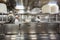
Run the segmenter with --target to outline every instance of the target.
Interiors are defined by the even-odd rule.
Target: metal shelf
[[[60,13],[51,14],[49,13],[42,13],[42,12],[34,14],[29,13],[25,12],[26,13],[21,14],[23,13],[18,13],[15,15],[56,15],[60,14]]]
[[[18,23],[21,24],[32,23],[60,23],[60,21],[55,21],[57,22],[28,22]]]

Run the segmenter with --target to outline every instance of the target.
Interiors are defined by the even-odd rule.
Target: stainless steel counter
[[[57,29],[59,27],[59,24],[56,24],[56,23],[55,24],[52,24],[52,23],[25,23],[20,25],[20,32],[21,32],[22,38],[25,38],[23,40],[56,40],[59,39],[60,36],[59,35]],[[4,31],[3,34],[6,34],[5,37],[6,40],[19,40],[15,38],[18,36],[18,33],[19,33],[19,25],[16,25],[16,24],[3,24],[3,25],[0,25],[0,28],[1,30],[0,31],[3,30]],[[5,29],[1,29],[1,27]],[[22,32],[24,33],[22,34]],[[52,38],[52,37],[54,37]],[[2,33],[1,34],[2,34]],[[1,36],[0,36],[1,37]],[[54,38],[54,39],[53,39]]]
[[[19,25],[13,24],[5,24],[5,28],[6,32],[4,33],[9,34],[18,34],[19,29]]]

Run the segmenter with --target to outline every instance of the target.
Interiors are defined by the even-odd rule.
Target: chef
[[[17,14],[15,17],[15,24],[19,24],[19,16]]]
[[[9,16],[8,14],[9,19],[9,23],[14,23],[15,19],[15,17],[12,11],[11,10]]]

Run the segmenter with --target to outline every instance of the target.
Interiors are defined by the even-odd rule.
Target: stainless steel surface
[[[48,33],[58,33],[59,24],[57,23],[49,23],[47,29]]]
[[[25,24],[21,25],[21,27],[25,34],[26,33],[36,33],[35,26],[36,28],[36,23],[23,23]]]
[[[0,35],[0,40],[5,40],[5,35]]]
[[[16,36],[18,35],[6,35],[5,38],[7,40],[16,40]]]
[[[36,26],[36,33],[48,33],[47,26],[48,28],[48,23],[37,23]]]
[[[5,37],[6,40],[11,40],[11,36],[7,35]]]
[[[41,15],[40,17],[40,21],[43,22],[48,22],[49,21],[48,18],[49,20],[49,15]]]
[[[22,34],[21,35],[23,35],[22,38],[23,40],[60,40],[60,39],[59,39],[60,37],[59,36],[60,36],[60,34],[59,34],[59,36],[58,36],[57,32],[58,33],[58,30],[57,29],[59,28],[59,33],[60,33],[60,25],[56,23],[42,23],[40,22],[40,23],[33,23],[32,21],[31,23],[23,23],[23,24],[21,24],[21,26],[20,26],[20,32],[22,33],[22,32],[25,32]],[[18,39],[16,39],[17,36],[19,36],[18,33],[19,32],[19,25],[16,25],[16,24],[3,24],[3,25],[0,25],[0,34],[6,34],[6,36],[5,37],[0,35],[0,40],[1,40],[1,37],[4,40],[4,38],[6,38],[6,40],[18,40]],[[37,0],[15,0],[16,1],[16,6],[20,5],[21,7],[24,7],[24,8],[19,8],[22,9],[22,11],[24,11],[24,8],[28,9],[28,5],[32,10],[34,7],[39,7],[39,8],[47,3],[48,3],[49,0],[39,0],[37,1]],[[4,22],[4,21],[9,21],[10,19],[8,20],[8,18],[7,15],[4,15],[4,16],[0,15],[0,21],[3,21]],[[50,21],[53,22],[53,21],[56,21],[56,17],[53,15],[50,16],[54,18],[51,18],[51,20]],[[41,21],[48,21],[48,18],[45,18],[45,16],[43,16],[43,18],[41,17],[42,18]],[[13,4],[15,5],[12,1],[12,0],[11,1],[12,2],[12,6],[13,6]],[[60,19],[58,18],[58,21],[60,21]],[[25,39],[23,39],[23,36],[25,37]],[[19,39],[20,40],[21,37],[18,37]],[[14,18],[11,19],[12,21]],[[49,16],[46,16],[49,17]],[[29,18],[29,17],[27,16]],[[20,18],[20,19],[22,19]],[[24,33],[26,33],[24,34]],[[4,0],[5,1],[5,0]],[[7,1],[7,0],[6,1]],[[9,2],[10,2],[10,1]],[[11,5],[11,4],[10,4]],[[41,5],[40,4],[41,4]],[[9,35],[10,34],[10,35]]]
[[[30,40],[29,35],[30,34],[26,33],[24,35],[24,40]]]
[[[37,37],[38,40],[59,40],[59,34],[38,34]]]
[[[5,34],[6,30],[5,29],[5,25],[1,24],[0,25],[0,34]]]
[[[60,35],[60,23],[59,25],[59,28],[58,29]]]
[[[29,35],[30,39],[33,40],[37,40],[37,35],[35,34],[33,35]]]
[[[39,35],[33,34],[34,35],[29,34],[25,34],[25,38],[24,36],[25,39],[23,40],[59,40],[60,39],[60,35],[58,34],[37,34]],[[19,36],[19,39],[17,39],[17,35],[6,35],[5,38],[7,40],[19,40],[20,38]]]
[[[21,25],[21,29],[25,32],[23,33],[29,33],[29,25],[30,27],[29,23],[25,23]]]
[[[36,23],[30,23],[29,32],[30,33],[36,33]]]
[[[25,33],[58,33],[59,24],[55,23],[26,23],[28,24],[23,24],[21,27]]]
[[[5,22],[3,23],[8,22],[9,22],[8,17],[7,15],[0,15],[0,23]]]
[[[38,24],[37,22],[36,31],[38,33],[58,33],[58,30],[59,24],[55,23],[40,23]]]
[[[6,24],[6,34],[18,34],[19,29],[19,25],[13,24]]]
[[[14,34],[12,35],[6,35],[5,39],[7,40],[19,40],[17,39],[15,39],[18,37],[20,40],[20,38],[23,38],[23,37],[24,36],[24,37],[24,39],[22,40],[59,40],[59,36],[60,37],[58,33],[57,35],[57,30],[56,29],[58,26],[58,24],[46,23],[24,23],[26,24],[21,24],[20,28],[20,32],[24,31],[22,32],[25,34],[21,34],[23,35],[22,37],[21,35],[21,37],[19,35],[19,38],[18,36],[19,26],[20,25],[12,24],[7,24],[1,25],[5,27],[6,27],[6,31],[4,31],[8,34]]]
[[[38,40],[50,40],[49,35],[50,34],[39,34],[38,36]]]

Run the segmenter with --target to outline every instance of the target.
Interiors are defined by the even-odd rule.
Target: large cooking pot
[[[6,35],[5,38],[7,40],[16,40],[16,36],[18,35]]]
[[[35,26],[36,28],[36,23],[32,23],[34,22],[30,23],[25,23],[22,25],[21,26],[22,30],[23,28],[24,33],[36,33]]]
[[[46,28],[48,24],[49,23],[37,23],[36,26],[36,32],[39,33],[48,33],[47,30],[47,28]]]
[[[5,24],[6,26],[6,34],[18,34],[19,29],[19,25],[13,24]]]
[[[58,30],[57,30],[59,26],[59,24],[55,23],[40,23],[38,24],[37,22],[36,31],[38,33],[58,33]]]
[[[29,33],[29,25],[30,27],[29,23],[23,23],[22,25],[21,23],[20,29],[23,30],[24,33]]]
[[[0,24],[0,34],[5,34],[6,30],[5,29],[5,25],[4,24]]]
[[[48,34],[49,33],[58,33],[59,24],[57,23],[49,23],[47,27]]]

